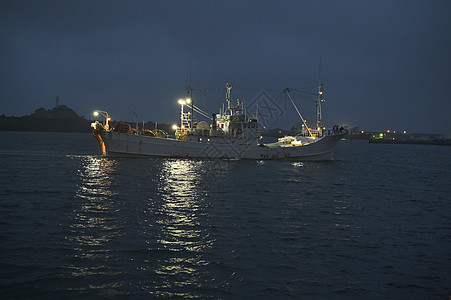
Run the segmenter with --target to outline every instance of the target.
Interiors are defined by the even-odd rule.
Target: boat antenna
[[[194,88],[191,87],[191,59],[190,59],[188,68],[187,73],[186,83],[187,99],[191,99],[189,101],[191,105],[190,120],[190,129],[194,128],[193,127],[194,119],[194,101],[192,95]]]
[[[320,54],[319,68],[318,77],[320,83],[321,81],[321,71],[322,59],[322,55]]]
[[[193,127],[194,119],[194,100],[192,96],[192,91],[193,93],[194,88],[192,88],[189,84],[186,88],[187,92],[187,96],[186,101],[189,101],[190,105],[186,105],[189,107],[189,106],[191,107],[190,118],[190,129],[194,128]]]
[[[191,81],[191,65],[192,67],[191,58],[188,65],[188,67],[186,77],[186,86],[188,91],[188,87],[190,87]],[[189,97],[189,94],[188,95]]]

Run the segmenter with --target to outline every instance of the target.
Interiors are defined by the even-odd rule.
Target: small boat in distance
[[[322,123],[321,105],[323,101],[322,83],[320,84],[316,102],[317,112],[316,129],[310,129],[291,98],[289,89],[283,89],[295,108],[303,123],[303,132],[293,136],[280,137],[276,143],[260,143],[261,133],[257,117],[248,117],[243,101],[237,100],[236,104],[232,104],[231,97],[231,85],[227,83],[226,107],[223,106],[218,114],[211,114],[211,124],[204,121],[194,122],[194,111],[202,113],[200,109],[196,107],[190,93],[192,89],[188,87],[188,98],[178,100],[181,106],[180,125],[174,125],[175,135],[171,137],[167,133],[160,131],[153,132],[136,130],[132,133],[130,125],[120,122],[113,128],[109,127],[110,117],[105,111],[97,111],[106,117],[105,125],[97,121],[91,124],[93,134],[98,142],[102,155],[114,157],[128,157],[133,156],[214,159],[253,159],[257,160],[284,159],[307,161],[333,160],[334,150],[338,142],[347,133],[335,126],[333,130],[326,130]]]

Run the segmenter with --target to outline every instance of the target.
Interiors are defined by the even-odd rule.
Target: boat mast
[[[226,93],[226,100],[228,104],[228,109],[231,113],[233,115],[232,107],[231,102],[231,93],[232,85],[228,83],[226,85],[227,92]]]
[[[316,128],[319,132],[322,128],[322,110],[321,106],[322,102],[326,102],[325,101],[323,98],[323,85],[320,80],[318,91],[316,104],[317,110],[317,123],[316,121],[317,128]]]
[[[189,99],[191,100],[187,102],[190,102],[191,110],[191,115],[190,130],[192,130],[194,121],[193,119],[194,115],[194,101],[192,97],[192,92],[194,89],[189,85],[188,84],[186,88],[187,92],[187,99]]]
[[[181,107],[180,122],[180,128],[182,132],[184,128],[184,114],[183,105],[179,99],[179,103],[181,103]]]
[[[318,78],[319,82],[317,98],[316,104],[317,110],[317,120],[316,125],[318,133],[319,135],[319,132],[322,132],[322,108],[321,106],[322,102],[326,102],[325,101],[323,98],[323,84],[321,78],[321,57],[320,55],[319,69]]]

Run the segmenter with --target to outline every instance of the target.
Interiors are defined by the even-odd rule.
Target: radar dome
[[[203,121],[202,121],[198,123],[196,128],[199,130],[209,130],[210,128],[209,124],[207,122]]]

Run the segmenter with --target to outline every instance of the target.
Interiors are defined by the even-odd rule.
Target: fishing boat
[[[262,132],[259,128],[258,116],[248,117],[244,102],[238,100],[233,105],[231,97],[231,85],[226,83],[226,106],[223,105],[218,114],[209,115],[210,123],[204,121],[196,122],[194,118],[194,112],[203,112],[194,104],[191,88],[187,88],[188,98],[178,100],[181,106],[180,117],[180,124],[174,125],[175,134],[172,136],[160,130],[132,130],[130,124],[119,122],[111,129],[108,122],[112,120],[105,111],[96,111],[105,116],[107,122],[101,123],[97,121],[91,124],[92,131],[99,145],[102,155],[113,157],[128,157],[132,156],[213,159],[241,159],[268,160],[285,159],[307,161],[333,160],[334,150],[337,144],[346,132],[338,130],[326,130],[322,123],[321,103],[324,102],[322,84],[320,84],[316,101],[317,117],[315,129],[309,128],[290,95],[290,89],[284,89],[302,121],[304,130],[298,134],[291,136],[285,136],[272,143],[260,143]]]

